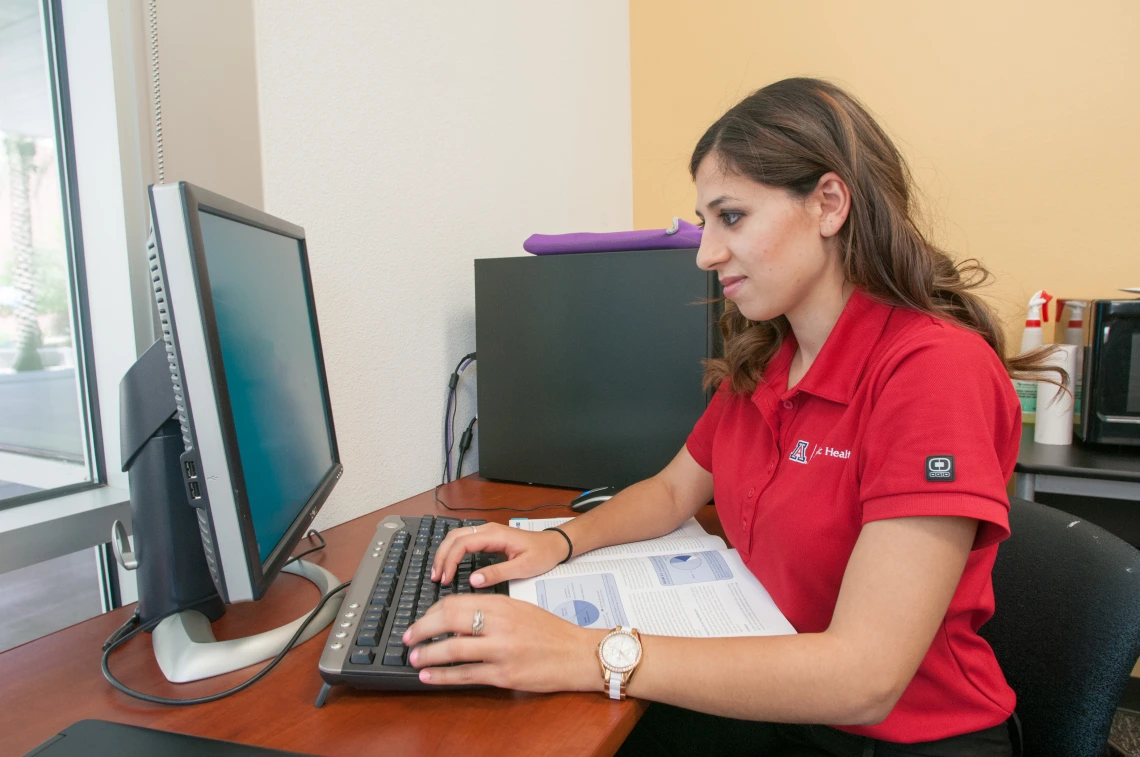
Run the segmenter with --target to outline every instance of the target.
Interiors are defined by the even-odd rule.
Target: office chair
[[[1011,537],[999,547],[993,574],[996,613],[978,632],[990,643],[1009,683],[1017,695],[1017,712],[1021,722],[1025,757],[1102,757],[1117,703],[1140,654],[1140,551],[1099,527],[1058,510],[1037,503],[1011,498]]]

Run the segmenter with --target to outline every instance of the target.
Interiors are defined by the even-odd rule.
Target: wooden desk
[[[316,665],[328,631],[292,650],[275,670],[247,690],[217,702],[191,707],[155,706],[120,694],[105,681],[100,670],[101,644],[134,610],[127,606],[0,654],[0,755],[20,755],[79,719],[95,718],[330,757],[360,754],[493,756],[522,755],[613,755],[647,706],[639,701],[612,702],[599,694],[532,695],[500,690],[399,694],[335,688],[322,710],[312,705],[322,683]],[[319,598],[315,587],[302,579],[282,573],[262,601],[231,606],[214,627],[218,639],[234,638],[275,627],[307,613]],[[470,508],[455,517],[481,517],[502,523],[522,513],[477,511],[498,506],[525,508],[550,502],[568,503],[578,491],[485,482],[472,475],[442,488],[439,497],[452,506]],[[343,579],[351,578],[379,520],[389,515],[449,514],[427,492],[323,532],[328,548],[309,557]],[[119,650],[111,659],[111,668],[126,685],[163,697],[198,696],[228,688],[247,678],[255,667],[206,681],[177,685],[167,682],[159,670],[146,633]],[[712,507],[705,507],[698,518],[710,533],[723,534]],[[572,516],[567,508],[545,508],[528,517]]]

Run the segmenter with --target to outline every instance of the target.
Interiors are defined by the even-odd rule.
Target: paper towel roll
[[[1077,345],[1054,345],[1054,350],[1047,359],[1047,364],[1063,368],[1068,375],[1064,390],[1052,383],[1041,381],[1037,383],[1037,402],[1034,441],[1041,444],[1067,445],[1072,443],[1073,423],[1073,400],[1072,391],[1076,365]]]

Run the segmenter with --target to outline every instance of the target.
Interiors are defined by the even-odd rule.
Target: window
[[[52,0],[0,0],[0,508],[94,485],[102,479],[94,386],[85,361],[88,350],[78,207],[75,196],[66,72],[58,7]]]

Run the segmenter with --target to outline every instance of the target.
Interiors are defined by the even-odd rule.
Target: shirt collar
[[[893,307],[874,299],[860,289],[855,288],[819,354],[806,374],[796,386],[788,391],[787,383],[790,364],[797,346],[794,334],[789,330],[782,345],[765,369],[763,381],[758,385],[753,401],[758,400],[762,391],[773,392],[779,400],[798,392],[806,392],[824,399],[845,404],[849,403],[861,378],[871,353],[883,332]]]

